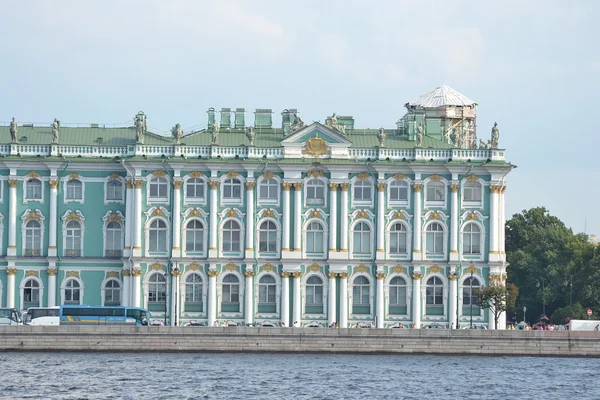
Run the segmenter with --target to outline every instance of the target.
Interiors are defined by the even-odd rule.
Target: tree
[[[498,320],[501,314],[504,312],[513,310],[515,305],[516,299],[518,295],[518,288],[513,284],[508,284],[507,286],[499,285],[493,285],[478,290],[474,292],[479,299],[480,304],[483,309],[489,309],[494,315],[495,329],[498,329]]]
[[[571,311],[571,306],[562,307],[553,312],[551,316],[549,322],[552,324],[558,324],[560,325],[568,323],[568,319],[588,319],[587,311],[588,310],[578,303],[574,303]]]

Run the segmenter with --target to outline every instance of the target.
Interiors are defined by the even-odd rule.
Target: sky
[[[71,1],[49,2],[22,0],[2,3],[0,82],[0,123],[7,123],[13,116],[20,122],[50,123],[57,117],[62,124],[79,123],[123,124],[131,121],[139,110],[145,111],[152,131],[167,132],[177,122],[187,131],[207,125],[207,108],[245,107],[247,124],[252,123],[255,108],[272,108],[278,126],[282,109],[297,108],[305,121],[323,121],[329,114],[352,115],[358,128],[395,127],[395,122],[406,113],[403,104],[445,83],[478,103],[477,136],[487,137],[495,120],[500,128],[500,147],[506,148],[507,159],[518,166],[507,178],[507,217],[532,207],[543,206],[577,232],[600,235],[599,135],[600,49],[600,1],[510,0],[500,1],[332,1],[199,0],[195,1]]]

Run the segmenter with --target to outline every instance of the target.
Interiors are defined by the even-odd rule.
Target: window
[[[105,287],[104,292],[105,290],[104,297],[104,306],[119,306],[121,303],[121,287],[119,282],[114,279],[110,279],[112,280],[107,281]]]
[[[307,279],[306,286],[306,305],[314,305],[319,306],[323,305],[323,283],[320,277],[313,275]]]
[[[40,286],[38,282],[33,279],[29,279],[24,285],[24,290],[23,294],[25,299],[23,299],[25,308],[35,306],[39,306],[40,300]]]
[[[188,201],[197,202],[201,202],[205,200],[206,187],[205,183],[202,179],[198,178],[192,178],[187,180],[186,185],[186,196]]]
[[[426,304],[428,305],[439,306],[443,304],[443,285],[441,279],[437,277],[432,277],[427,281],[426,292]]]
[[[354,185],[354,189],[353,194],[354,201],[364,203],[370,203],[372,200],[372,190],[371,183],[367,180],[357,180]]]
[[[230,221],[226,221],[223,227],[223,235],[222,252],[240,252],[241,236],[241,231],[240,226],[238,222],[233,220],[228,220]]]
[[[81,200],[83,199],[83,185],[81,181],[77,179],[72,179],[67,182],[66,187],[66,198],[68,201]]]
[[[479,297],[475,294],[478,289],[480,289],[480,283],[478,279],[473,277],[468,277],[463,283],[463,306],[474,306],[479,307]],[[476,312],[479,313],[479,310]]]
[[[371,233],[370,228],[365,222],[361,222],[354,225],[353,238],[353,254],[371,254]]]
[[[204,228],[202,222],[197,220],[192,220],[187,223],[186,228],[186,252],[204,252]]]
[[[121,181],[117,180],[110,180],[106,186],[106,199],[110,201],[123,201],[123,186]]]
[[[463,254],[477,255],[481,255],[481,249],[480,247],[481,241],[480,242],[481,234],[479,226],[474,223],[469,223],[464,226],[463,231]]]
[[[404,224],[400,223],[395,223],[391,226],[390,237],[390,253],[395,254],[407,254],[407,230]]]
[[[42,198],[42,182],[38,179],[31,179],[27,181],[26,186],[26,200],[41,200]]]
[[[278,191],[279,187],[278,182],[274,179],[265,179],[261,181],[259,188],[259,200],[267,202],[276,202],[278,199]]]
[[[445,185],[443,182],[435,181],[431,181],[427,183],[426,196],[426,201],[436,203],[440,203],[445,201]]]
[[[149,242],[148,247],[149,251],[154,252],[167,252],[167,227],[165,222],[159,219],[155,219],[155,220],[151,222],[149,232]]]
[[[482,199],[482,188],[480,183],[476,182],[466,182],[463,187],[463,202],[468,203],[480,203]]]
[[[78,281],[72,279],[67,281],[65,285],[64,294],[64,304],[80,304],[80,285]]]
[[[259,304],[275,304],[276,300],[276,282],[274,277],[270,275],[265,275],[260,279],[259,284]]]
[[[389,290],[389,297],[391,306],[406,306],[406,282],[403,278],[399,277],[395,277],[390,281]]]
[[[241,195],[242,189],[241,180],[234,178],[229,178],[224,181],[222,186],[223,194],[223,200],[232,200],[241,201]]]
[[[40,221],[32,220],[27,222],[25,230],[25,256],[41,256],[41,240],[42,242],[41,226]]]
[[[122,244],[122,226],[118,222],[112,221],[107,224],[106,229],[105,256],[106,257],[121,257],[123,245]]]
[[[307,195],[306,203],[313,205],[325,205],[325,183],[317,179],[309,179],[306,185],[306,197]]]
[[[149,200],[166,200],[168,196],[168,182],[166,178],[160,177],[155,177],[150,180],[149,189]]]
[[[271,221],[264,221],[259,228],[259,252],[276,252],[277,250],[276,246],[277,230],[275,223]]]
[[[306,235],[306,253],[324,253],[324,229],[322,224],[318,222],[310,222],[307,228]]]
[[[353,305],[370,305],[370,285],[369,281],[366,277],[362,276],[358,276],[354,281],[353,286]]]
[[[426,250],[428,254],[443,254],[443,240],[444,234],[442,225],[436,222],[430,224],[427,228],[426,233]]]
[[[186,279],[185,294],[185,303],[202,303],[202,277],[198,274],[193,273],[189,275]]]
[[[148,303],[159,303],[161,304],[166,302],[166,277],[159,273],[156,273],[151,276],[149,280],[148,293]]]
[[[395,180],[390,183],[389,188],[389,199],[391,203],[401,203],[408,202],[408,183],[403,180]]]
[[[224,277],[222,285],[222,302],[226,304],[234,304],[239,303],[239,281],[236,276],[232,274],[228,274],[228,275]]]
[[[82,231],[80,223],[76,221],[69,221],[66,226],[65,239],[65,256],[70,257],[80,257],[82,253]]]

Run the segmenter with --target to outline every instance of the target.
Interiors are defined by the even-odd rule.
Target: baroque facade
[[[390,129],[355,129],[353,117],[331,115],[325,122],[304,123],[296,110],[283,110],[281,127],[273,127],[271,109],[256,110],[254,124],[247,127],[244,109],[209,109],[207,129],[185,133],[177,123],[170,136],[149,132],[144,113],[138,113],[128,127],[62,126],[58,120],[47,127],[13,123],[0,128],[0,174],[0,239],[3,261],[0,265],[0,306],[19,308],[68,304],[141,306],[151,310],[154,318],[176,325],[193,320],[213,325],[227,321],[238,323],[283,322],[286,326],[339,323],[340,328],[366,324],[384,328],[400,324],[419,327],[435,323],[453,328],[471,323],[493,327],[493,315],[479,307],[473,292],[480,286],[505,283],[504,226],[505,177],[514,166],[505,161],[505,150],[498,148],[499,130],[494,126],[490,142],[477,141],[476,103],[444,85],[406,104],[407,113]]]

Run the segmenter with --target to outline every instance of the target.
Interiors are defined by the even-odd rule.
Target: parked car
[[[473,325],[472,327],[469,325],[467,325],[461,328],[462,329],[466,329],[483,330],[487,330],[488,328],[484,325]]]

